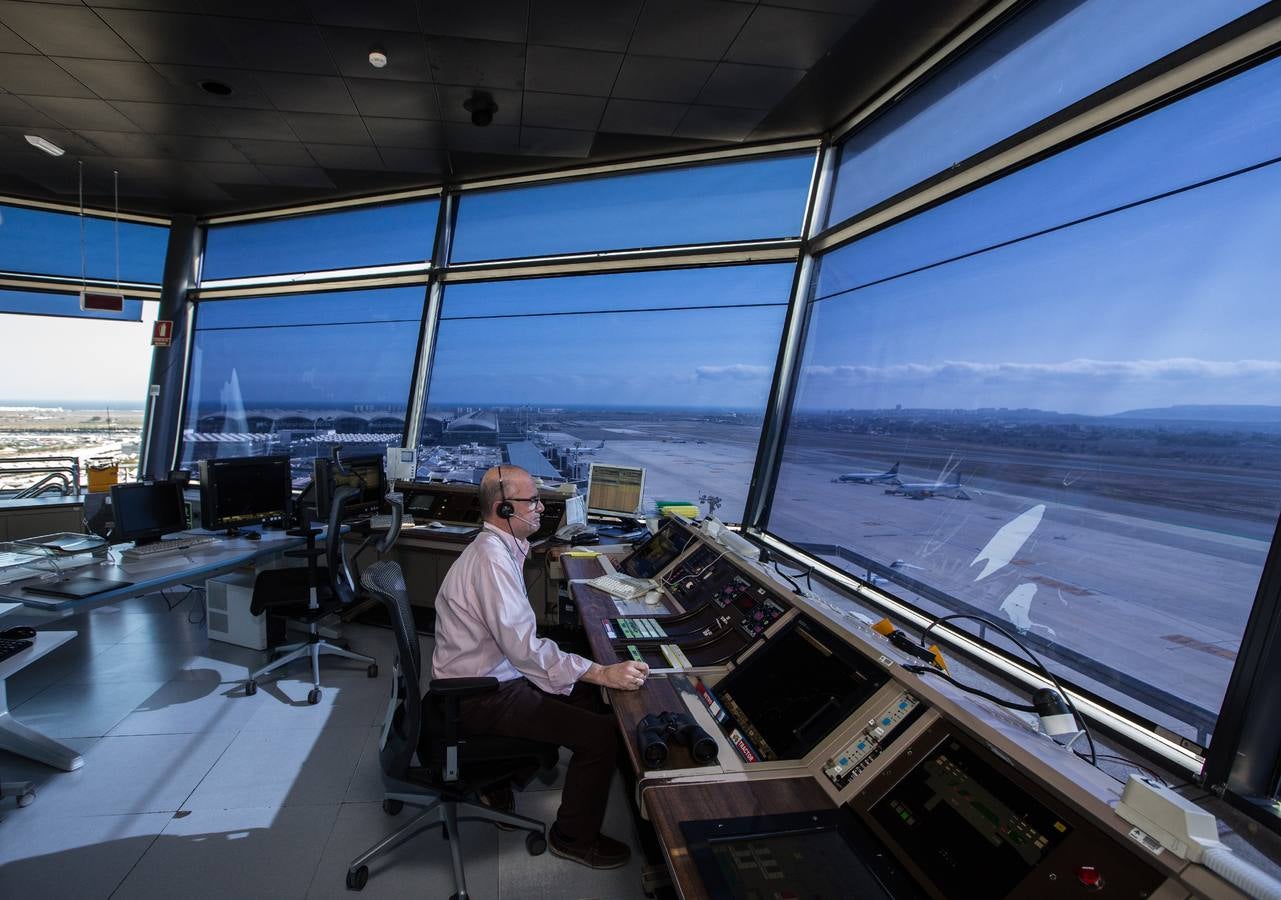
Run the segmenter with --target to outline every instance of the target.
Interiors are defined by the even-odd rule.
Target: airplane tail
[[[896,461],[893,465],[885,474],[890,475],[897,475],[899,472],[900,462]]]

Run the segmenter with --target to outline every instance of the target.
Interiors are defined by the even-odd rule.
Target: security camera
[[[476,90],[463,104],[464,109],[470,113],[472,124],[478,127],[484,127],[489,125],[498,109],[497,105],[489,93]]]

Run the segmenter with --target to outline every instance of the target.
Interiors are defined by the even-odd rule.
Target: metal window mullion
[[[409,410],[407,415],[406,446],[417,448],[421,438],[422,421],[428,398],[436,339],[443,299],[444,286],[440,276],[441,268],[435,268],[429,282],[427,302],[421,331],[418,357]],[[446,265],[452,248],[454,230],[456,226],[457,193],[445,190],[439,209],[432,254],[432,264]]]
[[[827,252],[969,190],[995,180],[1019,168],[1141,114],[1222,73],[1275,49],[1281,42],[1281,16],[1235,36],[1197,56],[1159,72],[1152,77],[1041,129],[1039,125],[1030,126],[1030,136],[987,158],[981,158],[952,176],[924,182],[920,188],[899,200],[866,211],[816,237],[811,246],[815,253]]]
[[[80,216],[81,211],[79,206],[4,195],[0,195],[0,204],[16,207]],[[171,218],[122,212],[118,214],[111,210],[103,210],[86,207],[83,211],[86,216],[111,220],[118,219],[123,222],[167,227],[171,226]]]
[[[792,285],[792,292],[782,334],[755,463],[744,511],[743,526],[750,529],[761,529],[765,525],[777,479],[792,404],[798,384],[799,362],[803,351],[809,316],[808,307],[813,272],[818,260],[806,249],[799,257]],[[824,205],[823,198],[830,194],[837,153],[830,145],[820,149],[811,183],[802,233],[807,234],[815,227],[816,217]]]

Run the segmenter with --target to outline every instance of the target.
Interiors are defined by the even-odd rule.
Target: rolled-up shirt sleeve
[[[475,567],[471,589],[475,591],[476,606],[487,628],[503,654],[516,670],[544,692],[569,695],[574,685],[591,666],[591,662],[579,655],[562,651],[554,641],[536,636],[536,620],[528,599],[523,581],[510,561],[491,552]]]

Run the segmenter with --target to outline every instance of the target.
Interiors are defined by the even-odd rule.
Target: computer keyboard
[[[10,639],[0,638],[0,663],[12,656],[32,646],[32,641],[19,639]]]
[[[157,556],[178,552],[215,542],[216,538],[212,536],[194,535],[159,541],[130,548],[122,552],[122,559],[126,561],[134,561],[153,558]]]
[[[649,592],[656,589],[656,585],[652,580],[635,578],[629,576],[614,574],[607,574],[591,579],[585,583],[591,586],[624,600],[631,600],[640,598]]]
[[[391,529],[395,518],[393,514],[377,514],[370,517],[369,522],[370,527],[376,529]]]

